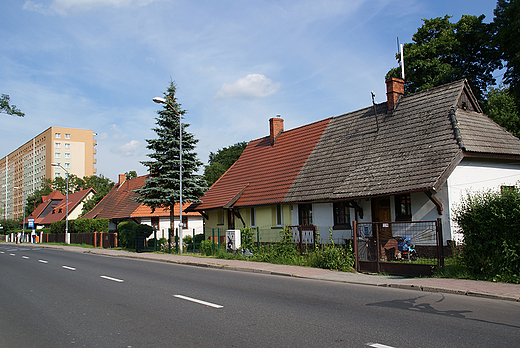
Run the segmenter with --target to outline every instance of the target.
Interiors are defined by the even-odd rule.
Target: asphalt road
[[[366,286],[170,264],[69,252],[61,250],[17,247],[0,244],[0,347],[368,347],[520,347],[520,303],[462,296]]]

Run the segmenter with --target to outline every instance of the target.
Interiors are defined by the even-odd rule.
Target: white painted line
[[[4,251],[0,251],[0,254],[4,254],[5,252]]]
[[[101,278],[117,282],[124,282],[124,280],[111,277],[107,276],[100,276]]]
[[[376,343],[367,343],[366,345],[370,347],[377,348],[394,348],[394,347],[382,344]]]
[[[22,256],[23,259],[29,259],[29,257],[27,256]]]
[[[215,304],[200,300],[188,297],[181,295],[173,295],[174,297],[182,299],[193,302],[207,306],[215,308],[223,308],[223,306],[221,305]]]
[[[15,254],[11,253],[10,256],[15,256]]]
[[[62,268],[74,271],[77,269],[72,267],[66,266],[62,266]]]
[[[38,260],[38,262],[47,264],[48,262],[49,261],[43,260]]]

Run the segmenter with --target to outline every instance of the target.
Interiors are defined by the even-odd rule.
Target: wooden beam
[[[434,204],[437,208],[438,214],[441,215],[443,214],[443,206],[441,202],[435,197],[431,191],[425,191],[425,193],[428,197]]]

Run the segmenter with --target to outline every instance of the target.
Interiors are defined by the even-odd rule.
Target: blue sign
[[[34,219],[28,219],[28,228],[34,228]]]

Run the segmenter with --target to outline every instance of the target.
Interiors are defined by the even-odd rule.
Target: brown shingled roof
[[[46,216],[37,223],[44,225],[49,225],[53,222],[58,221],[65,220],[67,213],[67,200],[66,195]],[[91,188],[83,190],[68,194],[68,209],[69,215],[90,193],[95,194],[95,190]]]

